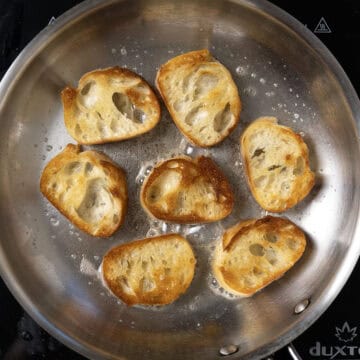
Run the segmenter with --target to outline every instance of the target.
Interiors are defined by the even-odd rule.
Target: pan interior
[[[4,277],[25,308],[39,319],[41,314],[50,324],[48,329],[73,347],[91,357],[142,359],[176,359],[197,358],[210,359],[218,357],[221,345],[236,344],[240,350],[232,357],[253,356],[255,351],[284,336],[286,331],[300,332],[321,312],[321,305],[329,295],[328,286],[341,276],[336,270],[348,256],[358,217],[359,190],[357,185],[359,157],[354,115],[345,92],[330,66],[301,38],[289,28],[251,3],[227,1],[149,1],[87,3],[90,9],[46,37],[41,45],[27,50],[31,56],[24,56],[21,71],[13,72],[12,87],[2,90],[1,121],[0,163],[1,183],[0,226],[2,230],[0,253]],[[39,191],[39,176],[46,163],[69,143],[74,143],[65,130],[59,93],[67,85],[77,86],[77,81],[86,71],[117,65],[127,67],[142,75],[152,86],[159,66],[170,58],[184,52],[206,48],[230,70],[239,90],[243,106],[240,123],[231,136],[218,146],[208,149],[192,147],[182,136],[164,108],[160,124],[149,133],[128,141],[88,147],[105,152],[127,172],[130,205],[125,223],[110,239],[93,238],[76,229],[43,198]],[[256,118],[265,115],[276,116],[281,124],[288,125],[303,136],[309,147],[311,167],[316,173],[316,186],[303,202],[283,215],[298,224],[307,234],[308,247],[301,261],[281,279],[251,298],[240,299],[226,295],[217,285],[211,274],[211,254],[223,230],[242,219],[265,216],[249,192],[239,151],[239,138],[246,125]],[[170,232],[179,232],[191,242],[198,259],[195,278],[187,293],[167,307],[128,307],[111,295],[103,285],[98,270],[102,257],[111,247],[136,239]],[[236,202],[233,213],[223,221],[205,225],[180,225],[151,220],[140,207],[139,190],[142,182],[155,162],[177,154],[211,156],[226,174],[235,192]],[[311,297],[311,305],[302,316],[293,315],[295,304]]]

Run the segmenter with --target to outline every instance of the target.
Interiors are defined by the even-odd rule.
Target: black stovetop
[[[357,47],[360,42],[360,0],[345,0],[333,2],[326,0],[298,0],[294,1],[282,0],[271,1],[285,10],[302,22],[319,37],[336,57],[348,75],[358,93],[360,92],[360,52]],[[360,283],[360,265],[359,263],[341,293],[330,307],[315,324],[292,343],[303,360],[322,359],[360,359],[360,337],[354,329],[360,327],[360,292],[356,290]],[[83,357],[67,348],[49,335],[37,325],[15,300],[0,278],[0,359],[8,360],[19,359],[84,359]],[[77,0],[49,1],[45,0],[0,0],[0,79],[11,63],[26,44],[43,28],[48,24],[52,17],[59,17],[64,11],[81,2]],[[272,356],[273,360],[291,359],[284,348]]]

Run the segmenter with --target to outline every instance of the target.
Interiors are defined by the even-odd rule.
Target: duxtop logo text
[[[318,341],[309,350],[309,354],[314,358],[336,360],[347,359],[356,360],[360,360],[360,344],[354,344],[354,341],[357,336],[357,327],[351,327],[346,321],[342,327],[335,327],[335,336],[338,340],[339,344],[337,345],[324,345]]]

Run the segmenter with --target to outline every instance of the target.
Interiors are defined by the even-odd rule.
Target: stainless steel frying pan
[[[217,359],[224,353],[239,350],[228,357],[247,359],[264,356],[289,342],[312,324],[337,296],[353,268],[360,251],[359,207],[360,201],[360,156],[357,126],[360,120],[359,101],[347,77],[332,55],[304,26],[279,9],[263,0],[181,1],[172,0],[104,1],[92,0],[83,3],[66,13],[36,37],[17,58],[2,81],[0,89],[0,117],[1,131],[0,154],[0,265],[2,277],[23,307],[48,331],[70,347],[91,358],[127,359]],[[151,132],[136,139],[92,148],[103,151],[128,171],[130,206],[124,226],[110,239],[92,238],[74,228],[43,199],[38,190],[40,173],[46,162],[72,140],[65,131],[59,93],[66,84],[75,85],[82,74],[96,68],[117,65],[132,68],[153,84],[158,65],[179,53],[206,47],[230,69],[237,83],[243,103],[240,125],[228,139],[218,146],[207,150],[191,147],[177,130],[165,110],[160,124]],[[303,259],[281,279],[253,297],[245,299],[226,297],[216,285],[210,271],[211,252],[224,228],[242,219],[265,215],[252,198],[246,185],[239,152],[238,139],[246,124],[260,115],[273,115],[302,134],[310,149],[312,167],[317,173],[316,187],[302,203],[284,214],[307,232],[308,246]],[[103,287],[97,272],[103,254],[112,246],[146,236],[177,231],[185,235],[193,245],[198,258],[196,276],[188,292],[173,304],[162,308],[128,307],[116,299]],[[180,153],[211,155],[228,176],[236,194],[236,206],[231,216],[219,223],[202,226],[180,226],[151,221],[141,209],[138,198],[140,184],[155,161]]]

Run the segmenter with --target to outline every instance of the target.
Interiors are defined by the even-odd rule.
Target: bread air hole
[[[123,93],[115,92],[112,96],[112,100],[114,105],[121,114],[122,114],[128,119],[134,122],[135,123],[141,124],[145,122],[146,118],[146,114],[141,110],[134,106],[127,95]],[[116,123],[113,123],[114,128],[116,125]],[[117,128],[116,131],[120,131]]]
[[[257,148],[254,152],[251,158],[254,159],[252,158],[258,157],[263,154],[265,154],[264,148]]]
[[[120,279],[120,284],[124,292],[128,293],[129,294],[134,294],[134,292],[131,287],[130,287],[128,282],[125,276],[122,276]]]
[[[82,88],[80,92],[80,97],[79,95],[78,100],[83,107],[89,108],[93,106],[96,102],[98,97],[97,98],[96,89],[96,84],[94,81],[90,81]]]
[[[267,180],[267,176],[263,175],[259,177],[254,180],[254,183],[255,187],[259,188],[263,188],[265,185]]]
[[[275,265],[278,261],[277,255],[275,250],[271,248],[270,248],[266,250],[265,255],[266,260],[272,265]]]
[[[286,194],[289,191],[290,187],[289,183],[285,181],[286,182],[281,183],[281,192],[282,194]]]
[[[298,157],[296,161],[296,164],[294,169],[293,170],[293,175],[298,176],[302,175],[304,171],[305,163],[303,158],[302,157]]]
[[[252,244],[249,246],[249,250],[252,255],[257,256],[263,256],[265,254],[264,247],[260,244]]]
[[[126,260],[127,266],[129,273],[132,269],[133,265],[133,261],[129,260]]]
[[[192,99],[196,100],[206,94],[216,86],[219,80],[217,76],[210,73],[202,73],[195,82],[194,98]]]
[[[264,236],[265,240],[270,242],[272,243],[276,243],[278,239],[276,235],[277,234],[271,233],[266,233]]]
[[[140,282],[140,287],[141,287],[143,292],[149,292],[153,290],[156,286],[153,280],[149,278],[145,277],[143,277]]]
[[[173,103],[173,107],[176,112],[180,112],[180,113],[184,111],[185,109],[186,111],[186,100],[185,102],[182,98],[181,100],[178,100]]]
[[[85,176],[89,176],[91,173],[94,167],[90,162],[86,162],[85,167]]]
[[[149,202],[154,202],[158,201],[162,197],[166,197],[170,193],[176,191],[180,184],[182,178],[181,174],[174,170],[167,170],[162,172],[160,176],[153,182],[149,189],[148,193],[147,198]]]
[[[253,270],[254,277],[255,276],[257,277],[260,276],[264,273],[263,272],[260,268],[256,267],[254,267]]]
[[[83,199],[78,209],[76,210],[79,217],[85,221],[89,223],[96,223],[100,221],[104,216],[107,213],[111,210],[112,206],[111,198],[108,191],[105,189],[103,179],[91,179],[87,184],[87,188]]]
[[[185,119],[185,123],[190,126],[193,126],[198,123],[203,121],[208,116],[208,112],[206,110],[202,109],[202,106],[200,105],[191,110],[186,116]]]
[[[145,122],[146,118],[146,114],[141,110],[136,107],[134,109],[134,114],[133,121],[136,123],[143,124]]]
[[[185,77],[184,77],[182,85],[182,90],[184,94],[188,94],[191,90],[193,85],[192,83],[196,73],[192,72],[190,74]]]
[[[73,118],[76,119],[80,118],[83,114],[83,112],[79,107],[77,103],[73,103]]]
[[[105,138],[107,134],[107,129],[106,124],[100,114],[97,111],[96,126],[99,132],[99,134],[101,138]]]
[[[113,133],[119,133],[121,130],[121,125],[119,120],[114,118],[115,119],[112,119],[110,124],[110,128]]]
[[[286,239],[286,244],[290,250],[295,251],[297,250],[299,246],[298,242],[294,239],[293,238],[290,238]]]
[[[268,166],[268,171],[273,171],[281,167],[281,165],[273,165],[269,167]]]
[[[80,90],[81,95],[85,96],[86,95],[89,93],[90,89],[94,84],[95,86],[95,82],[93,81],[91,81],[86,84],[85,85],[81,90],[81,92]]]
[[[112,96],[112,100],[114,105],[117,109],[117,110],[128,118],[131,119],[133,118],[133,109],[132,104],[130,100],[126,94],[115,92]]]
[[[221,132],[227,128],[231,121],[233,117],[233,115],[230,108],[230,103],[227,103],[224,108],[224,109],[218,112],[214,118],[213,127],[216,132]]]
[[[141,266],[143,271],[147,271],[149,264],[147,261],[142,261],[142,262]]]
[[[81,170],[82,166],[81,162],[75,161],[77,162],[72,162],[66,165],[64,172],[66,175],[70,176],[74,174],[79,172]]]

